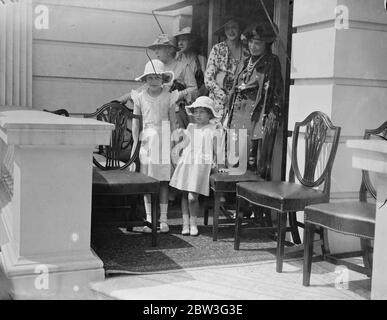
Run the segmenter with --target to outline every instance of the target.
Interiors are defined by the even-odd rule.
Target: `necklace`
[[[248,81],[248,79],[251,75],[254,69],[257,64],[262,58],[262,56],[259,58],[254,62],[252,61],[252,57],[250,57],[249,61],[246,67],[245,72],[243,72],[242,77],[242,83],[238,86],[239,90],[243,90],[246,88],[246,84]]]
[[[250,74],[253,70],[258,62],[262,59],[262,56],[260,57],[253,63],[252,61],[252,57],[250,57],[248,64],[246,68],[248,74]]]

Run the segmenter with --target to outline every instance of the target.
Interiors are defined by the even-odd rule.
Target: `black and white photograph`
[[[247,317],[259,310],[250,303],[272,300],[324,301],[387,300],[387,94],[387,0],[0,0],[0,300],[128,300],[136,318],[223,317]]]

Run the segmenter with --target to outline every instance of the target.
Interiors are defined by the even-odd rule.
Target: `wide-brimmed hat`
[[[175,39],[176,38],[179,36],[184,35],[188,35],[192,37],[193,36],[192,32],[192,28],[188,26],[189,27],[185,27],[180,30],[176,33],[174,35]]]
[[[221,25],[214,33],[215,35],[219,35],[222,33],[224,33],[224,29],[226,25],[233,21],[237,22],[242,34],[242,32],[246,25],[244,20],[243,17],[236,15],[227,15],[223,17],[221,21]]]
[[[220,116],[215,110],[215,105],[214,101],[210,98],[206,96],[201,96],[197,98],[193,104],[186,106],[185,107],[187,114],[192,116],[193,114],[193,109],[201,107],[201,108],[205,108],[210,110],[215,118],[220,118]]]
[[[259,22],[255,22],[249,26],[244,30],[243,34],[247,39],[248,40],[255,39],[263,41],[267,43],[273,43],[277,38],[278,30],[278,26],[275,24],[272,25],[268,22],[263,22],[265,23]]]
[[[152,44],[147,47],[152,50],[153,50],[157,47],[171,47],[176,48],[176,45],[175,38],[174,38],[167,34],[159,34],[156,39]]]
[[[159,60],[155,59],[147,62],[145,66],[144,73],[140,76],[135,79],[135,81],[145,81],[145,77],[148,75],[154,74],[161,75],[163,79],[163,83],[169,83],[173,81],[174,77],[174,73],[171,71],[167,71],[166,72],[164,63]]]

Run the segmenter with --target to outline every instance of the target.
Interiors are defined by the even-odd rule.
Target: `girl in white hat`
[[[160,181],[160,192],[159,196],[160,206],[160,231],[164,233],[169,231],[169,227],[167,222],[168,200],[168,185],[171,175],[170,148],[170,141],[171,133],[175,128],[176,122],[174,106],[177,100],[179,95],[177,91],[170,93],[167,85],[173,81],[173,72],[169,71],[165,71],[165,65],[159,60],[151,60],[146,64],[144,73],[134,80],[145,82],[144,88],[140,91],[132,91],[131,96],[134,106],[134,114],[142,115],[142,120],[141,145],[139,158],[140,162],[140,172],[141,172]],[[144,199],[147,221],[151,222],[151,199],[150,195],[146,195]],[[139,133],[139,123],[134,120],[132,129],[134,142],[137,142]],[[145,225],[144,232],[150,233],[151,229]],[[135,145],[132,148],[133,152],[136,147]]]
[[[189,115],[193,116],[195,123],[190,123],[184,133],[184,137],[183,141],[176,145],[172,151],[172,161],[177,164],[169,185],[183,192],[181,207],[182,209],[183,224],[182,235],[198,236],[197,217],[199,210],[199,194],[209,196],[209,178],[211,171],[215,166],[216,159],[221,160],[224,156],[218,157],[216,152],[224,151],[223,144],[223,133],[222,129],[217,129],[216,124],[210,123],[211,119],[220,117],[215,110],[215,105],[213,100],[205,96],[200,96],[191,106],[186,106],[186,110]],[[177,157],[183,148],[182,157]]]

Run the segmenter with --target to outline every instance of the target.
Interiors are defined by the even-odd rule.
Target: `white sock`
[[[190,219],[188,214],[183,214],[182,219],[183,217],[183,226],[189,226],[189,221]]]
[[[160,222],[163,223],[167,223],[167,218],[168,204],[160,204]]]
[[[151,203],[149,202],[144,201],[145,210],[146,214],[146,220],[149,222],[151,222],[152,218],[151,220]]]
[[[190,219],[190,225],[193,226],[197,226],[197,217],[195,216],[191,216]]]

